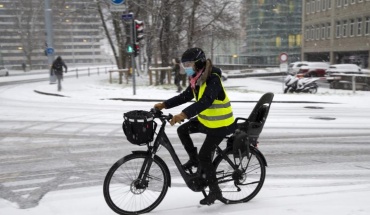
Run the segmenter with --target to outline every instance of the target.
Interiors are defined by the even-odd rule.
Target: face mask
[[[190,77],[195,74],[195,72],[192,67],[185,67],[184,69],[187,76]]]

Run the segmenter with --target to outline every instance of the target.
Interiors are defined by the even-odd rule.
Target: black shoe
[[[194,148],[190,150],[188,148],[187,152],[189,155],[189,161],[188,161],[184,164],[182,166],[184,170],[191,169],[194,165],[194,167],[198,167],[199,161],[198,156],[197,149],[195,146]]]
[[[193,167],[198,167],[199,162],[197,161],[199,160],[194,160],[190,159],[190,160],[186,162],[186,163],[182,165],[183,169],[191,169]]]
[[[215,204],[213,203],[217,200],[220,200],[222,197],[222,192],[220,191],[210,191],[210,192],[204,199],[200,200],[200,204],[203,205],[208,205]]]

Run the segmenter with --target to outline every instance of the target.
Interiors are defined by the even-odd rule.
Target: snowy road
[[[83,211],[69,211],[68,214],[114,214],[106,205],[102,197],[102,185],[106,172],[115,161],[137,147],[127,143],[121,131],[122,113],[134,109],[150,109],[153,103],[112,101],[102,99],[121,97],[163,99],[174,95],[175,87],[138,87],[137,96],[132,96],[132,88],[108,85],[107,77],[99,76],[64,81],[62,94],[69,97],[56,97],[37,94],[32,90],[42,90],[55,93],[56,86],[44,82],[0,87],[0,170],[0,211],[9,212],[3,214],[67,214],[66,210],[53,205],[56,201],[66,202],[68,193],[82,205],[91,198],[99,203]],[[283,214],[297,210],[293,199],[305,198],[322,199],[327,194],[337,202],[336,195],[358,193],[354,196],[369,196],[370,192],[370,105],[368,92],[360,92],[355,95],[342,91],[329,91],[313,95],[281,95],[281,84],[253,79],[253,83],[248,83],[249,79],[230,80],[224,84],[228,89],[231,100],[256,101],[265,91],[275,92],[275,97],[270,114],[260,139],[260,149],[264,154],[268,163],[266,183],[261,192],[254,200],[247,204],[250,210],[263,213],[277,208]],[[200,195],[185,189],[183,184],[168,153],[162,149],[159,154],[168,164],[174,179],[173,186],[164,201],[153,214],[194,213],[199,214],[215,212],[216,208],[220,209],[219,214],[230,212],[221,208],[222,204],[197,209]],[[167,132],[182,162],[187,158],[181,145],[176,138],[176,127],[168,127]],[[233,106],[235,115],[247,117],[254,106],[253,102],[244,103],[234,102]],[[182,205],[172,203],[177,191],[187,194]],[[362,201],[354,203],[350,200],[347,212],[362,206]],[[240,206],[231,206],[231,214],[239,214]],[[368,214],[370,210],[364,205],[361,212],[351,214]],[[291,101],[313,101],[319,103],[287,103]],[[202,135],[194,135],[195,142],[202,142]],[[241,80],[245,82],[249,89],[239,88]],[[181,111],[181,106],[168,112],[175,113]],[[83,192],[93,196],[84,197]]]

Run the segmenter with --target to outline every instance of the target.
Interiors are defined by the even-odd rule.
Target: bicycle
[[[171,114],[166,115],[161,111],[153,109],[150,112],[155,119],[159,119],[161,123],[158,133],[156,132],[157,124],[154,120],[154,132],[156,136],[152,142],[145,144],[147,147],[147,151],[135,151],[117,161],[110,169],[105,178],[103,188],[104,197],[109,207],[115,212],[119,214],[138,214],[150,212],[158,206],[164,198],[168,189],[171,185],[171,177],[169,169],[163,159],[156,155],[156,153],[161,145],[168,150],[176,166],[189,189],[196,192],[202,192],[205,197],[209,191],[206,189],[207,185],[200,176],[200,171],[193,173],[192,171],[188,172],[182,168],[182,164],[165,132],[165,125],[173,118]],[[258,139],[268,115],[274,94],[270,93],[266,93],[259,100],[248,118],[236,118],[237,131],[230,136],[226,137],[226,148],[221,149],[218,145],[216,149],[216,156],[213,161],[219,186],[222,191],[223,197],[219,200],[225,204],[233,204],[247,202],[254,198],[262,188],[265,179],[267,162],[264,155],[257,149]],[[130,136],[125,133],[127,138]]]

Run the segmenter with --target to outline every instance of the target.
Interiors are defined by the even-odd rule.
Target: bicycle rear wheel
[[[108,172],[104,181],[103,190],[105,199],[109,207],[115,212],[119,214],[140,214],[149,212],[158,206],[165,196],[167,192],[170,181],[170,178],[168,169],[164,162],[159,158],[155,156],[147,177],[138,178],[139,174],[147,155],[143,154],[132,154],[122,158],[115,163]]]
[[[237,169],[233,169],[229,162],[221,156],[217,157],[214,162],[216,170],[216,176],[219,182],[219,186],[222,191],[223,198],[220,200],[224,203],[229,204],[237,203],[246,202],[250,200],[256,196],[262,187],[265,179],[266,172],[266,168],[263,161],[263,157],[261,155],[251,148],[251,154],[250,158],[244,157],[241,162],[237,157],[235,160],[241,164]],[[234,162],[234,158],[233,153],[231,148],[226,153],[230,160]]]

